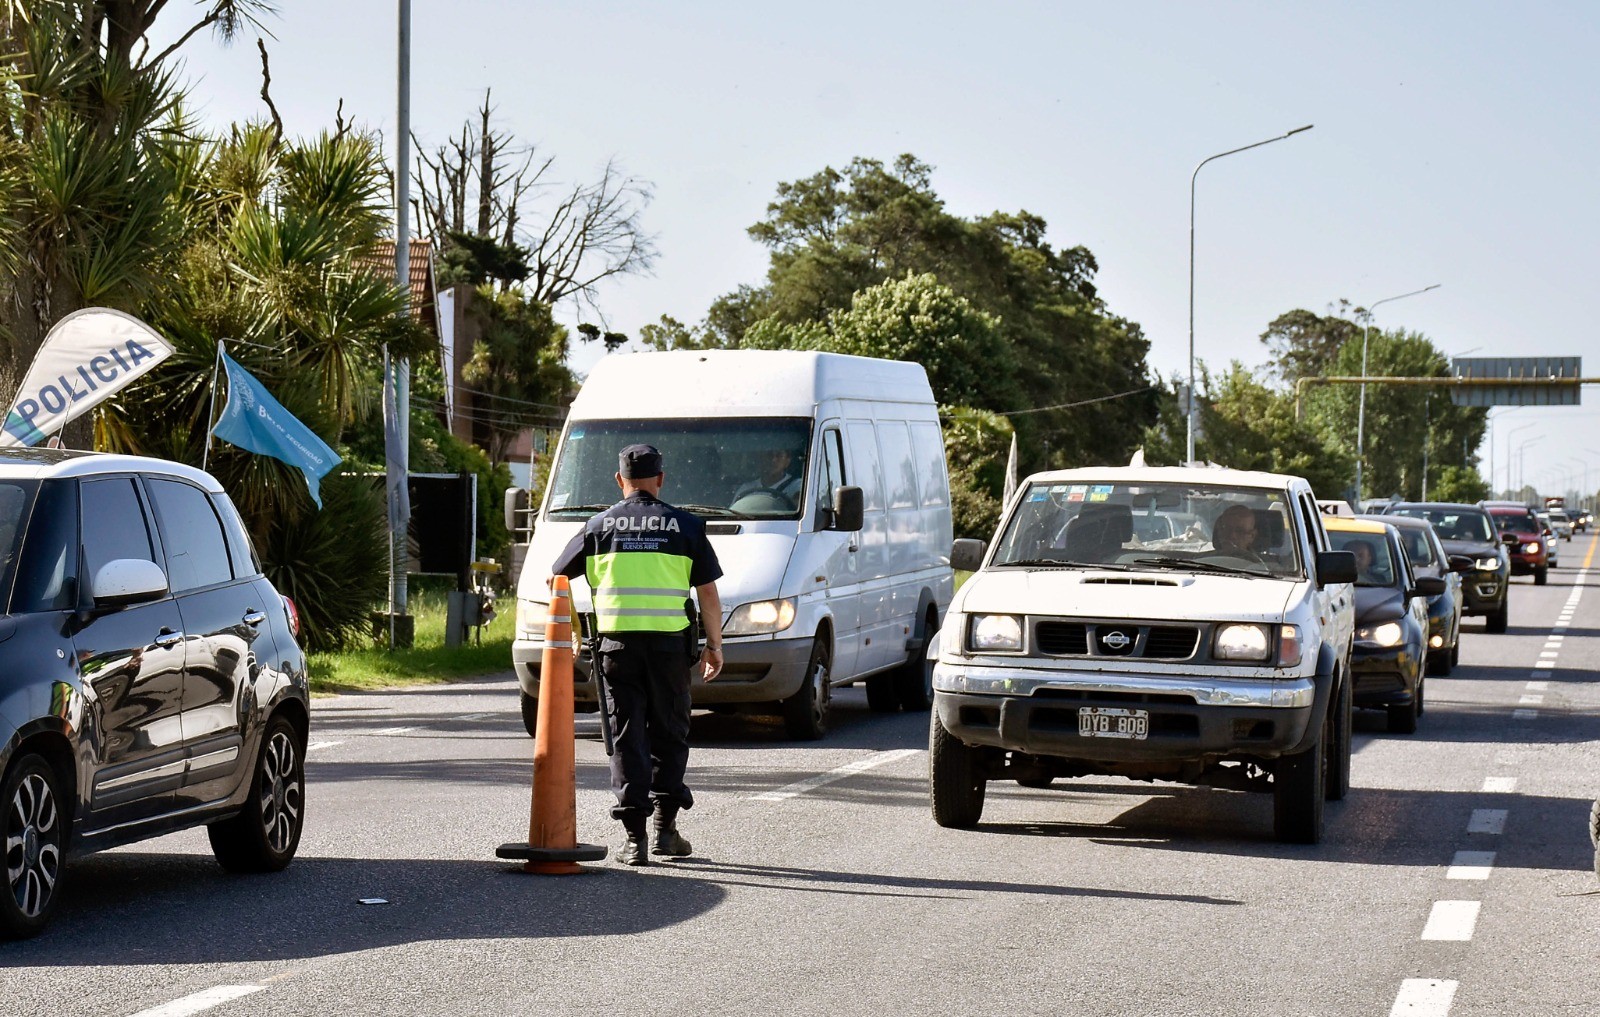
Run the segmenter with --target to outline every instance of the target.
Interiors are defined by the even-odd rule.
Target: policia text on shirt
[[[705,663],[704,681],[713,681],[722,669],[721,608],[715,581],[723,574],[700,519],[658,499],[664,480],[661,453],[650,445],[631,445],[621,451],[616,478],[624,499],[588,522],[564,549],[552,569],[557,574],[588,579],[601,636],[599,665],[605,688],[605,718],[616,746],[610,762],[612,787],[618,801],[611,814],[623,823],[628,838],[618,857],[628,865],[648,865],[648,855],[684,856],[691,846],[676,830],[676,814],[694,803],[684,779],[689,753],[690,669],[697,657]],[[707,635],[703,656],[698,654],[689,590],[697,593]],[[654,812],[654,842],[646,844],[647,819]]]

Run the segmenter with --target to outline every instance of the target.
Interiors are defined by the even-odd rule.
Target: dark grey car
[[[0,894],[0,936],[32,935],[43,927],[61,893],[65,858],[204,824],[219,863],[233,871],[277,871],[293,860],[304,818],[303,761],[309,719],[306,669],[292,606],[262,574],[236,510],[213,477],[192,468],[159,460],[64,451],[7,450],[0,452],[0,759],[0,836],[4,845],[6,892]]]

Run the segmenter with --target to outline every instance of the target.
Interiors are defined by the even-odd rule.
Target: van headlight
[[[727,636],[741,636],[777,633],[788,629],[795,619],[795,603],[793,597],[744,604],[734,610],[723,628],[723,634]]]
[[[970,648],[975,651],[1020,651],[1022,647],[1022,629],[1020,617],[1011,615],[973,615],[970,625]]]
[[[1270,632],[1265,626],[1254,624],[1229,624],[1219,628],[1214,639],[1214,656],[1219,660],[1262,661],[1268,659],[1272,644]]]
[[[1400,645],[1404,637],[1403,627],[1397,622],[1391,621],[1372,626],[1359,627],[1356,631],[1356,638],[1360,641],[1369,642],[1384,647],[1392,647]]]
[[[1476,560],[1475,565],[1477,569],[1485,571],[1497,571],[1500,566],[1500,560],[1496,557],[1481,557]]]
[[[548,616],[548,604],[525,599],[518,598],[516,604],[516,621],[517,639],[542,639]]]

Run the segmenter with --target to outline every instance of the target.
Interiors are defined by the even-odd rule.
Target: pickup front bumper
[[[942,726],[964,742],[1038,755],[1087,760],[1126,762],[1179,762],[1226,756],[1276,756],[1300,750],[1321,728],[1331,676],[1253,680],[1203,676],[1138,675],[1020,668],[965,667],[940,663],[935,669],[936,706]],[[1081,735],[1079,710],[1086,707],[1146,710],[1149,715],[1149,736],[1138,740]]]

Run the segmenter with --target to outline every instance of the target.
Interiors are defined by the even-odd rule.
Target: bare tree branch
[[[270,147],[275,151],[281,144],[284,132],[283,123],[278,111],[270,95],[270,88],[271,78],[269,64],[268,52],[262,39],[258,37],[257,43],[261,59],[263,84],[260,93],[272,116],[273,141]]]

